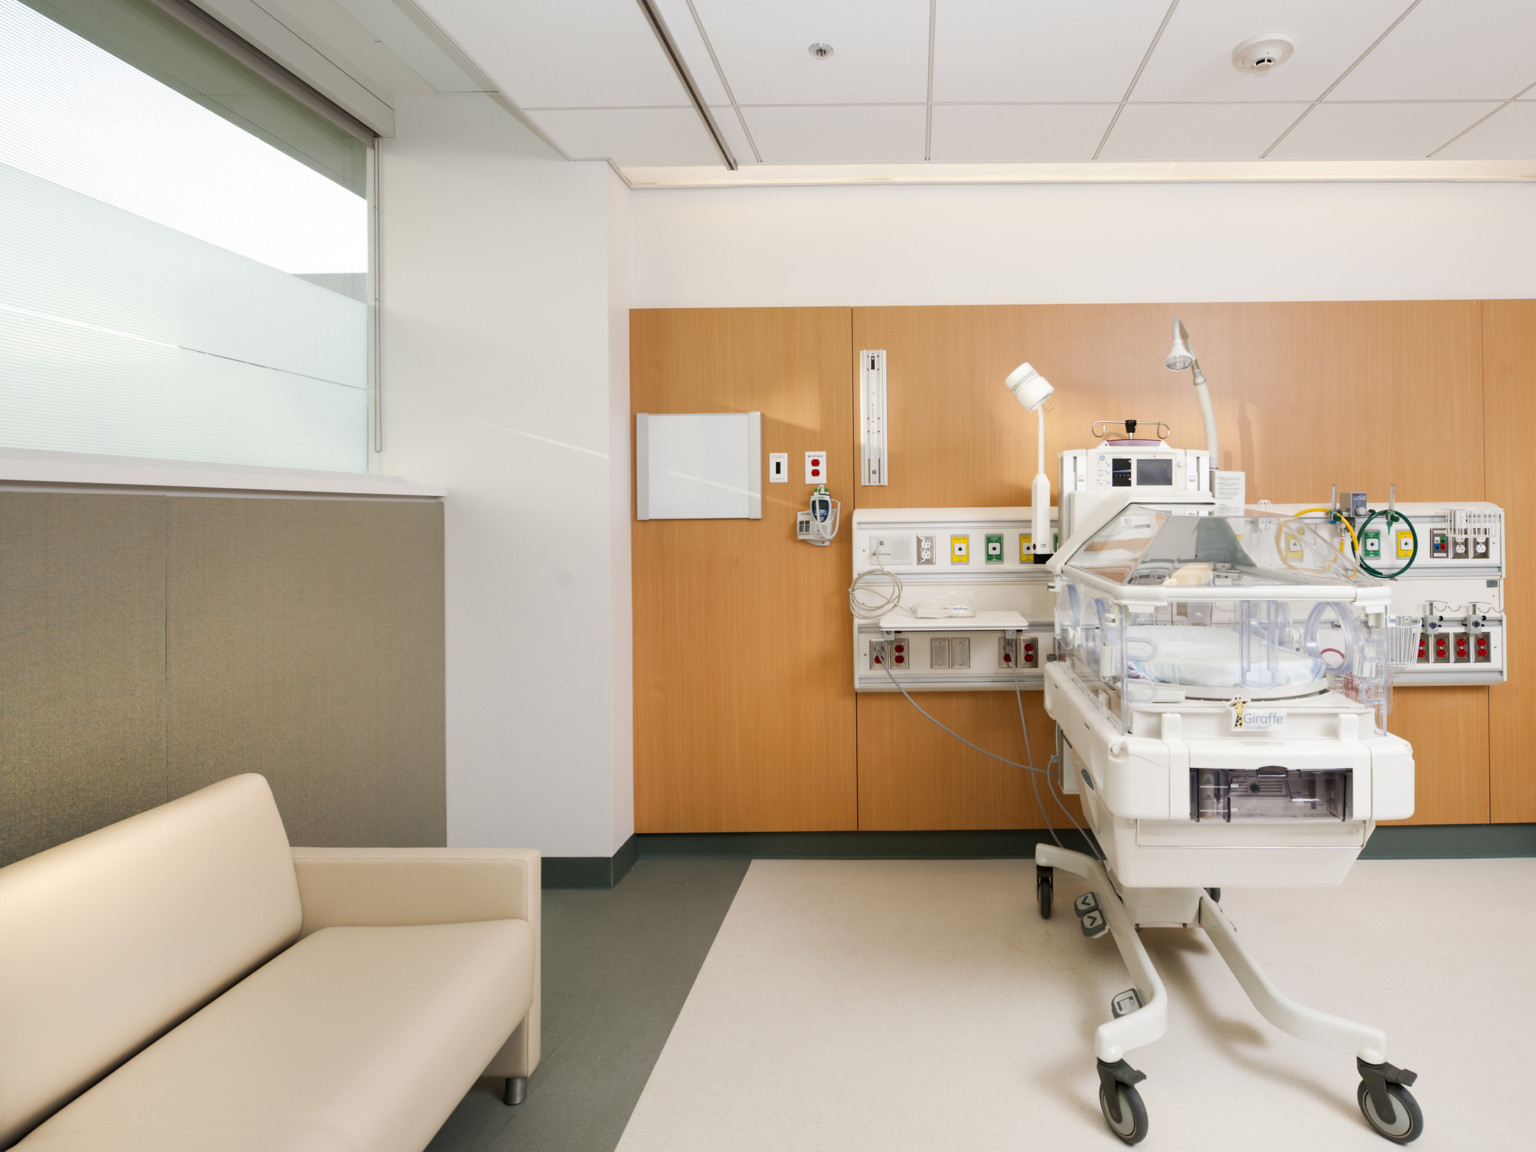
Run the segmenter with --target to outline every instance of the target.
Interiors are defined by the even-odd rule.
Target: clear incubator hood
[[[1133,504],[1121,509],[1057,563],[1056,652],[1122,732],[1132,732],[1137,704],[1163,706],[1185,700],[1218,700],[1236,703],[1323,698],[1370,714],[1362,734],[1386,732],[1389,685],[1386,627],[1390,588],[1361,571],[1351,556],[1341,553],[1337,536],[1292,515],[1255,513],[1217,517],[1208,508]]]

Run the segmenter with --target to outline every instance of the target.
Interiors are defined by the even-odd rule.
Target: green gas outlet
[[[1364,533],[1361,539],[1363,556],[1370,561],[1380,559],[1382,542],[1380,531],[1372,530]]]
[[[985,560],[988,564],[1004,562],[1004,554],[1003,535],[985,535]]]

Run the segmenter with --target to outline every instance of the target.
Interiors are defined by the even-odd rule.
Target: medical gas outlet
[[[1358,537],[1359,566],[1385,580],[1391,597],[1388,619],[1388,656],[1394,683],[1401,686],[1440,686],[1502,683],[1507,679],[1507,635],[1503,587],[1505,575],[1505,517],[1502,508],[1486,502],[1452,505],[1429,502],[1397,503],[1372,511],[1365,492],[1340,493],[1339,507]],[[1287,523],[1299,533],[1326,522],[1327,510],[1312,511],[1305,505],[1272,505],[1270,511],[1299,518]],[[1345,555],[1353,542],[1343,528]]]

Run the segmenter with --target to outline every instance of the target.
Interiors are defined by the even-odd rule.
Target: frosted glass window
[[[0,446],[355,472],[368,467],[368,204],[362,193],[368,146],[201,40],[144,0],[93,0],[88,4],[0,1]]]

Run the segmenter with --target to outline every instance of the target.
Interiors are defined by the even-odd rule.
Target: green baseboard
[[[874,831],[665,834],[638,835],[640,857],[697,855],[773,859],[936,859],[1031,858],[1038,843],[1051,841],[1050,832],[1042,830]],[[1058,833],[1065,847],[1086,852],[1084,838],[1074,830]]]
[[[637,836],[640,857],[696,855],[757,858],[882,859],[1030,858],[1037,843],[1051,841],[1046,830],[978,830],[974,831],[910,831],[645,834]],[[1485,825],[1403,826],[1378,827],[1362,853],[1361,859],[1423,859],[1536,857],[1536,824],[1493,824]],[[1084,838],[1074,830],[1058,833],[1065,847],[1086,852]]]
[[[544,857],[543,887],[553,889],[610,889],[618,884],[641,857],[707,856],[758,859],[1032,859],[1036,844],[1052,840],[1047,830],[967,830],[959,831],[879,831],[639,834],[631,836],[612,857]],[[1378,827],[1361,855],[1362,860],[1536,857],[1536,824],[1491,824],[1485,825],[1401,826]],[[1057,833],[1066,848],[1088,851],[1083,837],[1074,829]]]
[[[1378,827],[1362,852],[1361,859],[1438,859],[1536,857],[1536,824],[1489,824],[1485,825],[1397,826]]]
[[[544,857],[542,863],[542,889],[612,889],[626,876],[640,856],[637,837],[632,834],[612,857],[595,856],[589,857]]]

